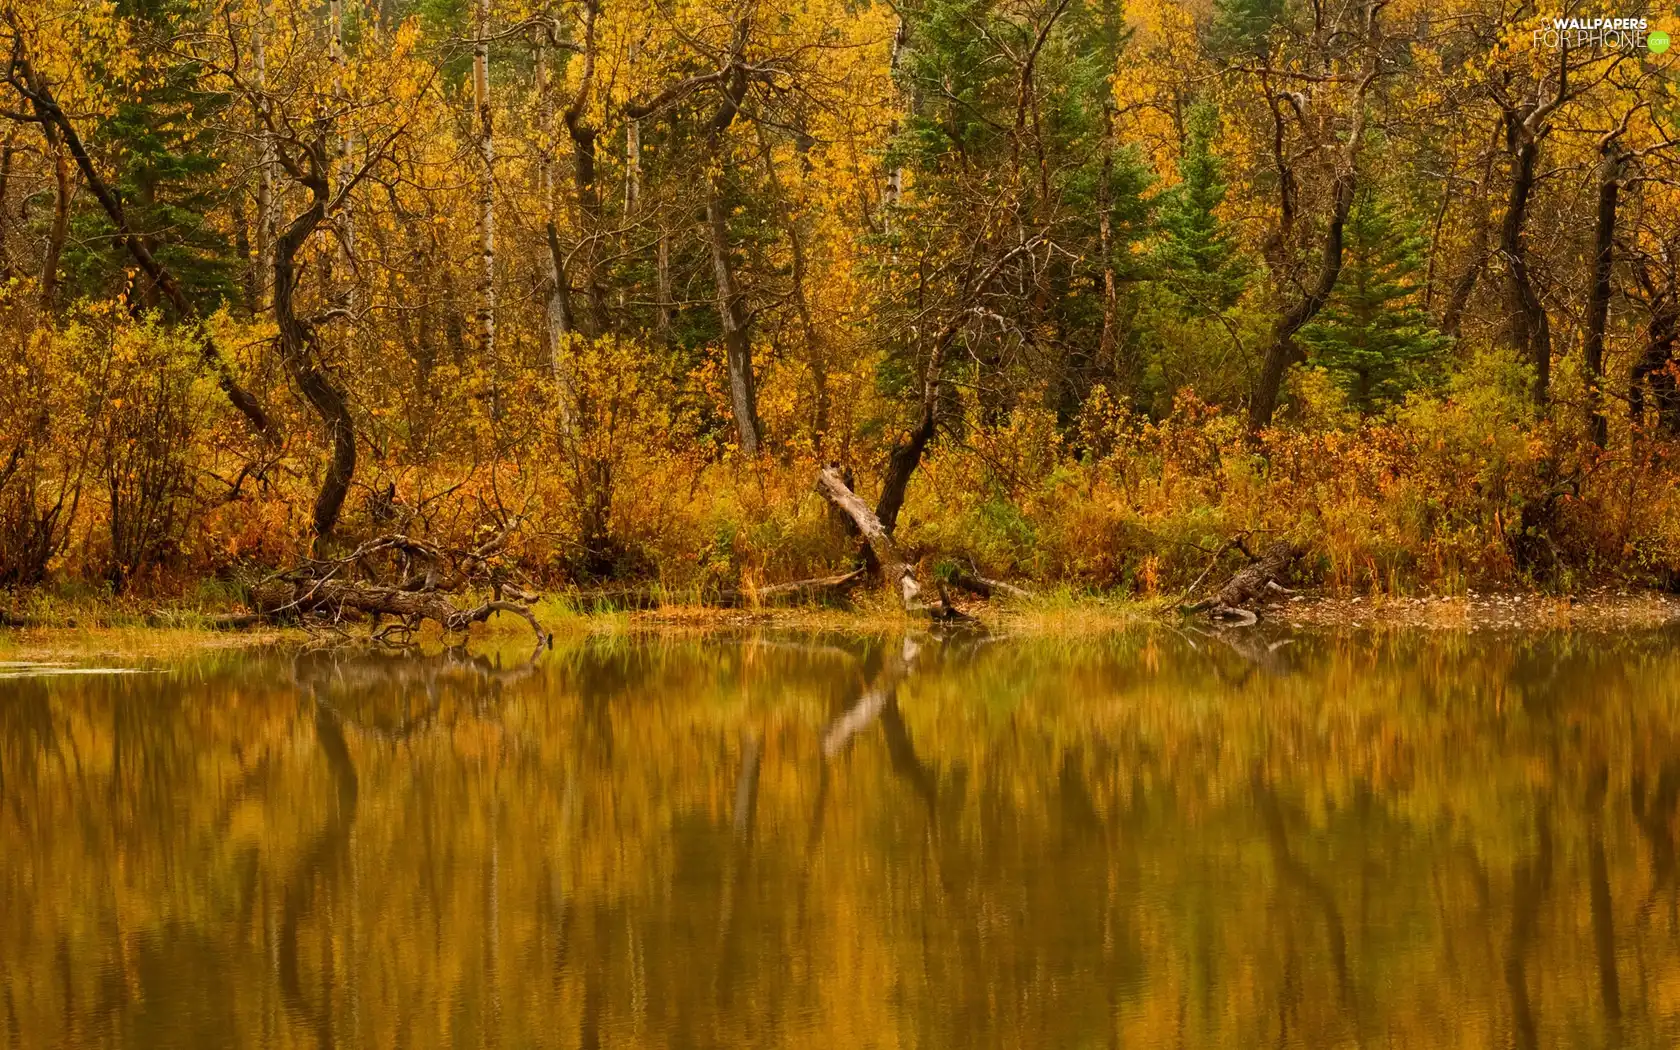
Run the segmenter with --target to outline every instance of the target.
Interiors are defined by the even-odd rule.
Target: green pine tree
[[[1244,54],[1264,54],[1266,50],[1266,36],[1284,15],[1284,0],[1214,0],[1214,18],[1208,32],[1207,42],[1212,53],[1227,60],[1233,60]]]
[[[1115,366],[1116,350],[1103,348],[1105,326],[1115,342],[1126,337],[1122,300],[1131,295],[1139,270],[1133,246],[1150,232],[1147,190],[1151,176],[1136,146],[1117,142],[1111,130],[1114,73],[1128,36],[1120,0],[1081,0],[1055,16],[990,0],[930,0],[906,8],[906,31],[897,74],[910,108],[885,160],[890,170],[903,169],[910,189],[891,206],[879,245],[883,316],[897,316],[905,333],[921,331],[932,308],[948,318],[975,307],[974,264],[953,265],[953,260],[978,260],[981,271],[1017,243],[1035,238],[1057,247],[1046,256],[1016,253],[1002,263],[996,283],[1032,290],[1005,298],[984,290],[992,326],[961,326],[966,347],[961,368],[972,369],[967,382],[994,381],[1010,369],[1027,368],[1054,387],[1058,413],[1072,419],[1085,392]],[[925,345],[911,339],[892,349],[878,376],[883,393],[896,397],[919,378]],[[1029,105],[1023,107],[1021,58],[1035,49]],[[1114,317],[1105,318],[1107,277],[1112,269],[1117,287]],[[1008,412],[1009,404],[992,398],[986,412]]]
[[[1367,414],[1397,401],[1421,382],[1446,340],[1434,327],[1419,300],[1416,278],[1423,265],[1424,239],[1419,235],[1417,224],[1407,219],[1394,205],[1368,190],[1360,195],[1347,222],[1344,264],[1334,291],[1316,320],[1303,329],[1299,337],[1313,361],[1337,379],[1354,407]]]
[[[1235,243],[1215,213],[1226,197],[1226,186],[1222,177],[1222,162],[1212,150],[1219,126],[1219,112],[1213,104],[1199,101],[1188,113],[1186,142],[1178,167],[1181,182],[1163,195],[1157,218],[1164,237],[1156,252],[1156,262],[1167,285],[1186,303],[1187,313],[1203,316],[1221,312],[1234,304],[1243,292],[1248,269]]]
[[[91,142],[132,226],[142,235],[154,256],[179,278],[187,295],[208,312],[232,297],[239,257],[214,218],[235,190],[225,182],[224,144],[218,141],[211,118],[233,102],[225,93],[209,90],[200,64],[177,56],[170,44],[192,27],[191,11],[177,0],[126,0],[118,6],[146,59],[134,76],[103,75],[109,92],[119,100],[115,112],[91,132]],[[66,283],[77,296],[93,297],[123,290],[132,266],[103,210],[84,197],[71,221],[74,234],[63,259]],[[143,308],[162,307],[161,298],[148,282],[140,282],[133,290]]]

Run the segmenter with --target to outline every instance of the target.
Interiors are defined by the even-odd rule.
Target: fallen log
[[[850,572],[838,575],[764,586],[757,589],[752,595],[760,605],[778,604],[785,602],[806,602],[845,594],[862,581],[867,574],[867,569],[860,568]]]
[[[401,534],[383,536],[360,545],[350,556],[334,561],[308,560],[291,570],[270,577],[252,588],[252,613],[224,618],[224,626],[248,626],[255,622],[284,621],[335,626],[364,617],[372,620],[373,640],[387,644],[408,644],[426,620],[438,624],[447,635],[460,633],[500,612],[524,618],[536,634],[539,648],[552,641],[528,606],[502,597],[504,592],[535,598],[510,586],[492,563],[517,521],[484,545],[464,551],[446,549]],[[462,603],[450,595],[470,588],[488,588],[492,598],[477,604]],[[396,622],[381,626],[384,617],[393,617]],[[381,573],[397,582],[382,582]]]
[[[990,599],[1001,597],[1019,600],[1032,598],[1031,592],[1003,581],[987,578],[958,569],[950,574],[949,581],[951,585],[981,598]]]
[[[818,478],[818,490],[852,521],[868,545],[880,570],[882,581],[894,590],[906,612],[949,622],[972,622],[973,618],[955,607],[942,584],[937,587],[939,600],[936,604],[925,604],[918,600],[922,588],[916,578],[914,568],[901,554],[890,532],[866,503],[852,491],[838,467],[832,465],[821,469]]]
[[[1179,605],[1180,612],[1187,614],[1205,613],[1210,619],[1234,621],[1238,626],[1249,626],[1259,621],[1258,609],[1272,598],[1295,593],[1282,582],[1296,562],[1306,553],[1306,547],[1281,539],[1274,543],[1248,565],[1236,571],[1219,590],[1210,597],[1199,602]]]
[[[270,618],[288,614],[321,616],[334,621],[344,620],[347,611],[375,617],[392,616],[402,622],[403,632],[411,633],[427,620],[437,623],[448,633],[464,632],[473,624],[487,621],[494,613],[503,612],[519,616],[529,623],[541,643],[547,643],[548,636],[531,611],[516,602],[495,599],[463,608],[438,591],[415,591],[389,586],[332,580],[311,583],[297,582],[259,587],[256,593],[259,611]]]
[[[851,520],[873,553],[880,568],[882,580],[897,593],[906,611],[921,611],[917,598],[921,589],[915,578],[913,567],[906,562],[893,539],[874,512],[847,484],[839,468],[831,465],[822,469],[818,476],[818,490],[839,510]]]

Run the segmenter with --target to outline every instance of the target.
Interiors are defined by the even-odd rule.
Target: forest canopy
[[[836,463],[912,561],[1083,589],[1155,593],[1183,586],[1231,536],[1270,532],[1305,544],[1311,573],[1335,589],[1582,586],[1609,578],[1665,586],[1680,578],[1680,370],[1680,170],[1672,10],[1643,3],[1609,12],[1459,0],[915,0],[891,4],[852,0],[378,0],[0,0],[7,60],[0,105],[0,586],[183,594],[396,533],[465,551],[495,534],[522,578],[542,587],[638,580],[699,597],[845,570],[858,546],[813,488],[820,467]],[[1595,16],[1628,20],[1613,31],[1558,27]]]

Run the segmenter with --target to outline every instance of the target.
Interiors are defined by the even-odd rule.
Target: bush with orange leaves
[[[1169,594],[1191,582],[1225,540],[1246,533],[1284,535],[1309,544],[1308,574],[1334,593],[1458,591],[1468,587],[1574,589],[1614,581],[1668,586],[1680,570],[1680,445],[1627,429],[1607,452],[1591,447],[1577,428],[1536,417],[1527,396],[1527,371],[1499,353],[1480,355],[1437,392],[1416,395],[1387,416],[1363,417],[1347,410],[1323,374],[1303,370],[1294,380],[1293,416],[1251,442],[1236,417],[1181,392],[1169,414],[1157,421],[1136,416],[1099,388],[1073,428],[1059,428],[1053,413],[1037,407],[1020,407],[999,425],[970,433],[964,447],[945,446],[932,459],[904,519],[912,545],[972,564],[989,575],[1021,577],[1083,589]]]
[[[1045,392],[1021,397],[1007,410],[967,426],[944,426],[909,488],[898,539],[911,557],[1080,593],[1176,594],[1230,537],[1266,533],[1305,541],[1311,580],[1335,593],[1541,586],[1562,591],[1612,581],[1666,585],[1680,576],[1680,446],[1620,423],[1606,452],[1587,442],[1563,403],[1548,421],[1529,407],[1526,370],[1498,353],[1478,355],[1442,385],[1378,417],[1352,413],[1323,374],[1303,369],[1293,378],[1289,412],[1256,441],[1245,434],[1238,414],[1181,391],[1165,415],[1149,417],[1099,385],[1074,419],[1059,418]],[[812,489],[817,466],[807,435],[791,435],[757,461],[745,461],[720,441],[716,409],[683,393],[704,385],[631,340],[575,341],[557,363],[533,362],[501,384],[494,409],[484,390],[423,404],[428,417],[360,395],[358,477],[337,542],[402,531],[443,546],[468,546],[518,520],[509,551],[528,584],[538,587],[656,585],[677,601],[836,572],[851,566],[858,547]],[[102,307],[78,307],[62,323],[45,328],[25,295],[0,295],[0,587],[135,591],[148,599],[187,593],[203,579],[251,580],[293,561],[308,547],[308,514],[325,442],[273,375],[258,376],[285,436],[265,445],[246,434],[202,369],[191,334]],[[889,408],[859,396],[845,434],[832,436],[867,499],[876,494],[894,436]],[[228,346],[260,347],[271,332],[223,316],[213,320]],[[962,419],[984,419],[976,404],[962,405]]]

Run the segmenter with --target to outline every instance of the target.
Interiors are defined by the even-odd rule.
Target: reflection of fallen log
[[[1202,601],[1178,606],[1180,611],[1188,614],[1205,613],[1209,619],[1234,621],[1238,626],[1250,626],[1260,619],[1257,610],[1274,597],[1295,593],[1283,584],[1295,562],[1306,553],[1305,547],[1282,539],[1274,543],[1248,565],[1236,571],[1214,595]]]
[[[823,733],[822,750],[825,759],[832,759],[840,753],[857,733],[871,725],[894,698],[899,684],[908,674],[920,654],[920,646],[913,638],[905,637],[896,652],[889,652],[880,671],[855,703],[831,721]]]
[[[347,657],[338,651],[302,653],[293,663],[293,679],[315,696],[317,703],[357,733],[390,742],[404,741],[437,725],[447,697],[457,711],[466,711],[474,717],[488,717],[507,686],[529,677],[537,667],[538,652],[510,667],[482,655],[472,655],[458,649],[447,649],[438,654],[423,654],[410,650],[363,652]]]
[[[1272,675],[1282,675],[1289,672],[1290,666],[1287,650],[1296,642],[1294,638],[1269,638],[1263,633],[1220,629],[1204,630],[1192,627],[1198,633],[1217,641],[1227,649],[1243,659],[1245,668],[1244,679],[1256,671]]]

